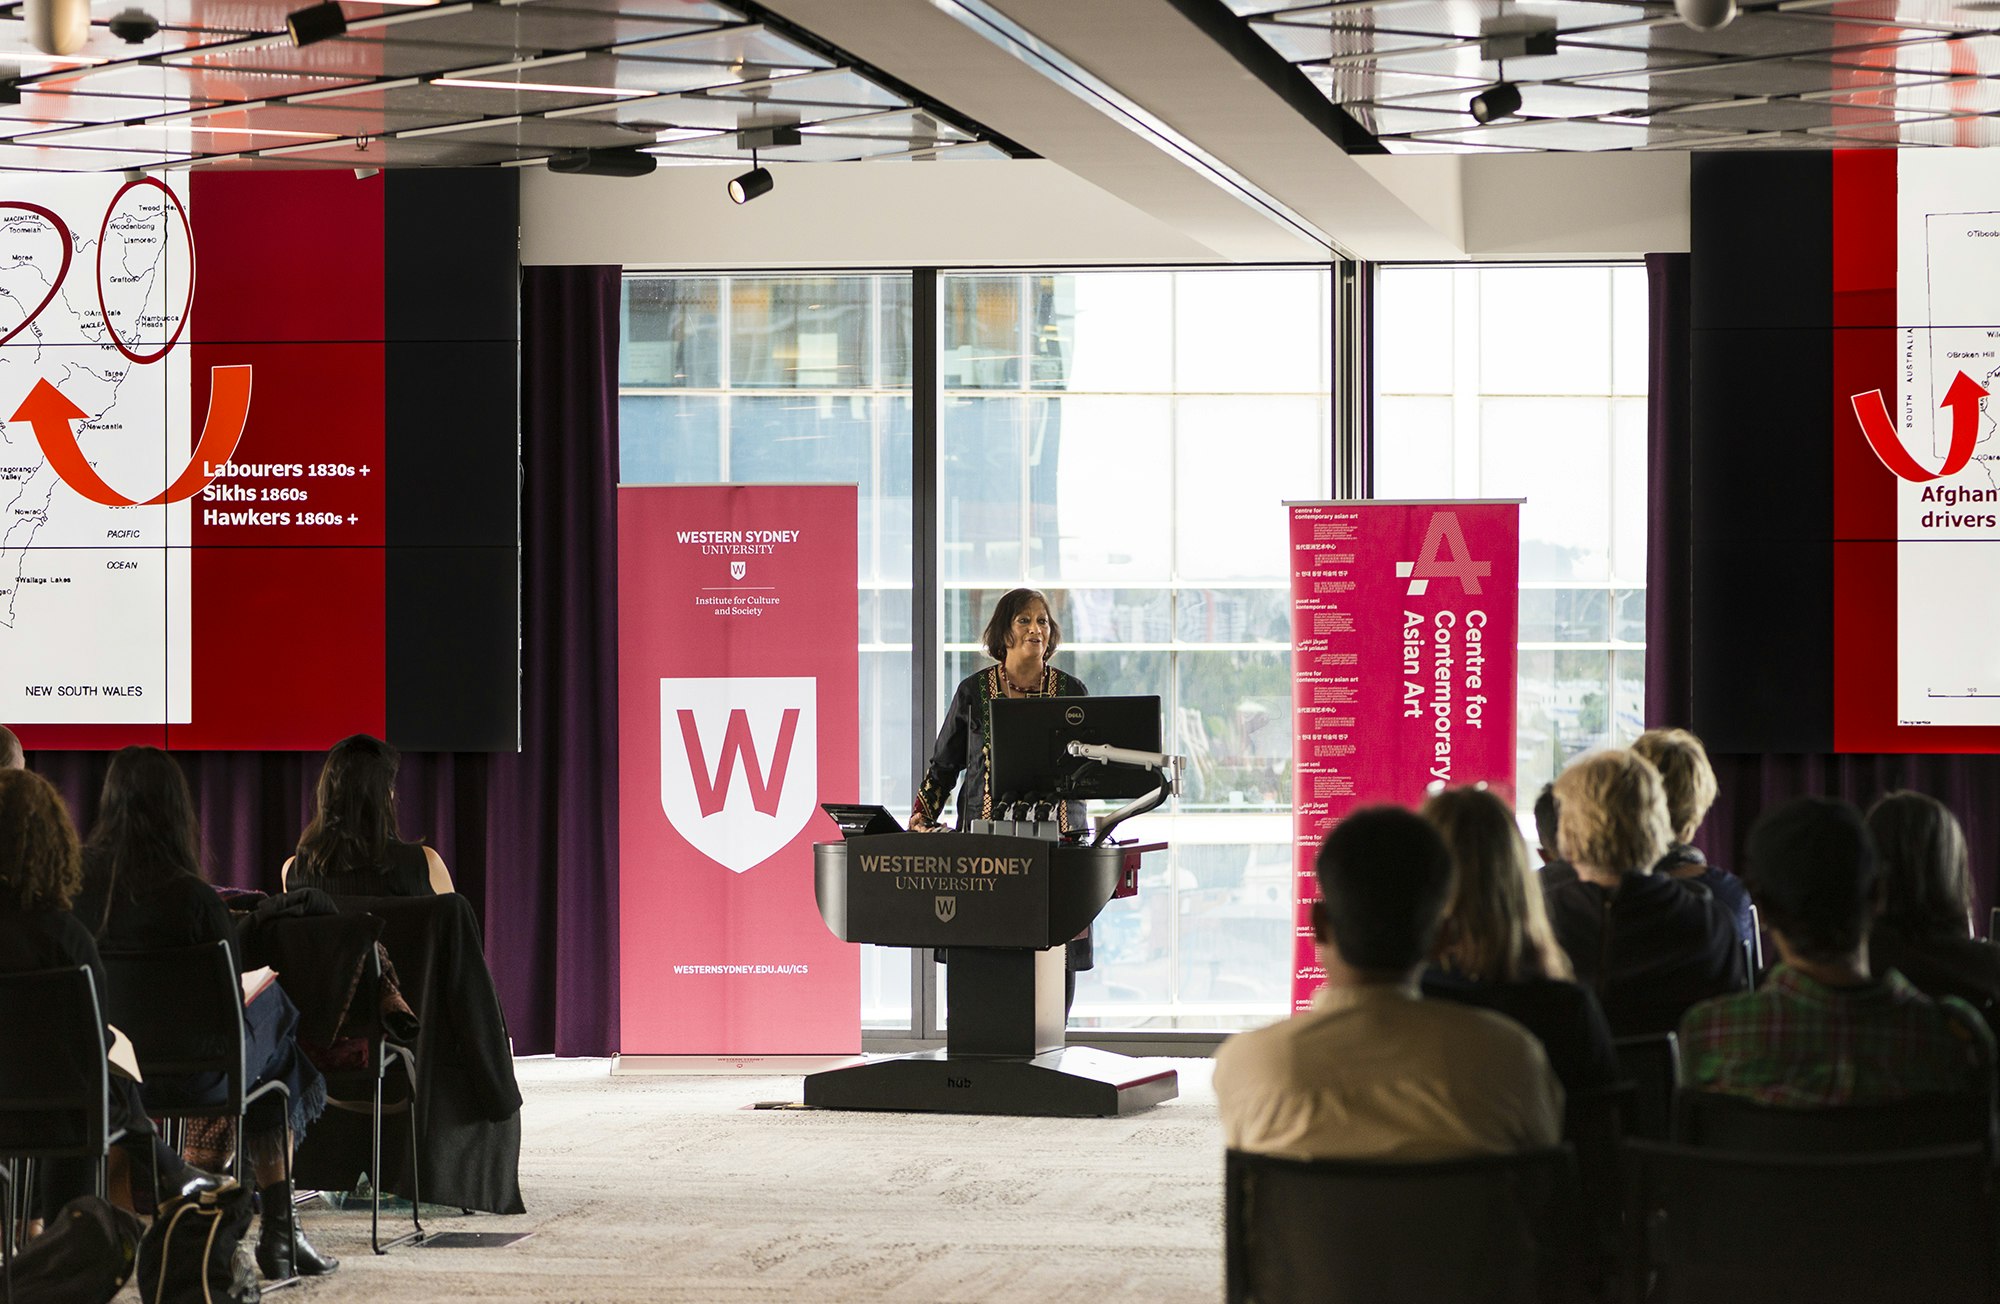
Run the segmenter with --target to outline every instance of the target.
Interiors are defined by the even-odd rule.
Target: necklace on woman
[[[1003,666],[1001,672],[1004,686],[1013,692],[1024,696],[1040,693],[1046,672],[1039,672],[1033,675],[1030,682],[1024,685],[1018,681],[1010,670]]]

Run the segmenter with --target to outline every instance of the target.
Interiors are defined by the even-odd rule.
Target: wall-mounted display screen
[[[417,749],[512,749],[518,737],[517,263],[514,182],[458,173],[357,176],[346,171],[13,178],[0,195],[0,676],[0,716],[32,748],[105,748],[138,741],[175,748],[319,748],[359,730]]]

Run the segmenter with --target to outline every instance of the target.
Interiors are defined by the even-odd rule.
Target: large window
[[[1522,497],[1518,799],[1523,807],[1573,757],[1592,748],[1625,744],[1643,728],[1645,655],[1647,288],[1644,269],[1636,266],[1493,266],[1383,268],[1377,293],[1374,491],[1381,498]]]
[[[941,286],[939,497],[943,669],[939,706],[963,676],[987,664],[978,636],[997,596],[1021,584],[1047,591],[1065,639],[1055,663],[1083,679],[1094,694],[1158,694],[1164,701],[1167,749],[1189,757],[1184,794],[1164,811],[1126,827],[1172,848],[1149,867],[1138,897],[1111,903],[1095,926],[1097,969],[1080,976],[1073,1023],[1106,1028],[1231,1028],[1265,1022],[1284,1010],[1290,983],[1290,675],[1285,500],[1323,498],[1330,492],[1330,274],[1324,269],[946,275]]]
[[[910,738],[912,531],[911,317],[908,276],[634,276],[624,281],[620,366],[620,480],[627,484],[782,482],[856,483],[859,487],[861,800],[906,811],[911,801]],[[911,1011],[910,966],[907,951],[863,947],[863,1026],[908,1027]]]

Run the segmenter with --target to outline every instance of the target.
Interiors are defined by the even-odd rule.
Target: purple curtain
[[[1646,714],[1648,726],[1684,725],[1692,718],[1691,365],[1690,256],[1685,254],[1648,255],[1650,318],[1649,483]],[[1721,791],[1696,840],[1713,861],[1731,869],[1740,865],[1749,829],[1763,810],[1792,797],[1809,794],[1837,796],[1865,808],[1883,793],[1903,787],[1927,793],[1948,805],[1963,823],[1971,850],[1973,879],[1982,904],[1976,917],[1983,928],[2000,862],[2000,756],[1731,754],[1710,753]]]
[[[487,954],[518,1054],[604,1055],[618,1048],[616,607],[617,356],[620,268],[524,267],[522,303],[522,749],[518,754],[416,753],[404,755],[397,793],[403,833],[435,845],[483,921]],[[276,890],[279,872],[309,814],[321,754],[185,752],[178,755],[194,793],[212,876],[218,884]],[[108,754],[43,752],[29,762],[61,788],[84,831],[91,825]]]

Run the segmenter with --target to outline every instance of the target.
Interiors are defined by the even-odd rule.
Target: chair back
[[[1996,1228],[1992,1170],[1984,1144],[1848,1155],[1746,1154],[1644,1142],[1628,1142],[1628,1252],[1626,1297],[1661,1304],[1852,1304],[1889,1300],[1948,1300],[1962,1304],[1996,1300]],[[1644,1293],[1648,1274],[1656,1274],[1650,1296]]]
[[[1995,1125],[1991,1095],[1924,1096],[1890,1103],[1822,1108],[1795,1108],[1760,1104],[1720,1093],[1683,1090],[1676,1100],[1675,1140],[1685,1146],[1767,1154],[1852,1154],[1968,1144],[1990,1145]]]
[[[132,952],[108,952],[103,955],[110,990],[107,1002],[109,1019],[130,1037],[148,1087],[148,1106],[159,1109],[152,1080],[220,1074],[226,1086],[226,1099],[200,1112],[229,1117],[241,1112],[246,1082],[242,988],[226,943],[221,940],[184,947]]]
[[[1517,1154],[1433,1162],[1297,1160],[1231,1151],[1226,1156],[1225,1226],[1227,1299],[1233,1304],[1531,1304],[1577,1299],[1582,1277],[1573,1155],[1566,1146]]]
[[[1653,1140],[1666,1140],[1671,1130],[1680,1063],[1677,1036],[1670,1032],[1616,1038],[1613,1044],[1621,1076],[1635,1088],[1628,1122],[1628,1135]]]
[[[0,975],[0,1158],[103,1157],[109,1144],[109,1069],[106,1057],[105,1026],[90,968],[77,967]]]

